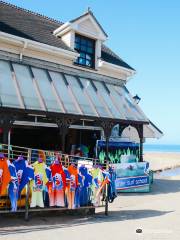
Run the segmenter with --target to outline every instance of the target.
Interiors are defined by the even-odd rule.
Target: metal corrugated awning
[[[102,118],[117,119],[127,121],[140,122],[144,122],[148,123],[149,121],[137,104],[135,102],[125,86],[120,86],[100,81],[96,81],[91,79],[83,78],[63,72],[57,72],[46,69],[43,69],[4,60],[0,60],[0,103],[2,108],[12,108],[24,110],[34,110],[46,112],[51,112],[65,114],[71,114],[79,116],[89,116],[97,118]]]

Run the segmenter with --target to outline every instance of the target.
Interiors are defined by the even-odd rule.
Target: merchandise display
[[[7,187],[11,179],[10,170],[9,172],[7,160],[4,155],[5,154],[0,154],[0,196],[4,195],[6,193],[7,189]]]
[[[46,166],[42,159],[40,157],[37,162],[36,162],[32,165],[34,169],[34,177],[32,181],[31,182],[31,188],[32,194],[31,205],[29,206],[34,207],[38,206],[43,208],[44,207],[43,194],[43,190],[44,190],[46,185],[48,181],[48,179],[46,173]]]
[[[65,206],[64,195],[64,193],[66,185],[66,177],[62,166],[58,160],[55,160],[54,164],[52,164],[50,168],[51,170],[52,177],[51,184],[49,184],[49,191],[48,189],[49,195],[49,204],[52,208],[52,206],[63,207]]]
[[[93,206],[97,207],[101,204],[101,200],[106,184],[108,184],[109,202],[112,202],[112,198],[117,195],[113,193],[114,179],[110,176],[113,174],[109,171],[104,171],[101,165],[86,164],[89,160],[82,160],[80,165],[78,161],[74,162],[71,162],[72,158],[68,158],[68,155],[65,156],[66,162],[59,156],[55,156],[50,162],[48,158],[48,165],[47,167],[46,157],[38,155],[36,162],[33,155],[33,163],[28,162],[22,155],[18,156],[17,159],[8,159],[2,154],[0,154],[0,197],[5,193],[7,193],[7,198],[11,205],[11,211],[15,213],[18,209],[18,202],[21,201],[21,196],[25,197],[28,191],[28,201],[30,204],[30,208],[40,207],[38,208],[51,207],[58,207],[72,209],[88,206]],[[25,208],[25,205],[21,206]]]

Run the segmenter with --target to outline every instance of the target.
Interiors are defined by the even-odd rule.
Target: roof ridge
[[[11,3],[7,2],[3,0],[0,0],[0,4],[3,4],[17,9],[18,10],[26,12],[32,14],[36,16],[41,17],[47,20],[49,20],[56,23],[63,24],[64,24],[64,23],[60,21],[47,16],[33,11],[31,10],[26,9],[22,7],[20,7]]]

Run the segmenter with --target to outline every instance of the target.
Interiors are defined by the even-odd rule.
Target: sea
[[[169,152],[176,153],[180,153],[180,145],[167,145],[163,144],[165,145],[157,144],[144,144],[144,152]]]

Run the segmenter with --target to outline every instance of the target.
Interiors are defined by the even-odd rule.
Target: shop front
[[[126,87],[127,80],[135,74],[135,70],[126,63],[103,43],[107,40],[107,35],[91,11],[89,11],[75,19],[65,23],[25,10],[0,1],[0,134],[0,200],[7,198],[8,202],[3,200],[2,206],[6,205],[6,210],[16,211],[18,206],[26,210],[26,218],[30,207],[31,211],[36,207],[44,208],[49,207],[73,209],[83,207],[95,207],[100,205],[100,198],[104,199],[106,215],[108,211],[108,204],[115,196],[115,176],[111,165],[119,162],[122,155],[128,156],[134,154],[137,162],[143,162],[143,145],[146,135],[146,131],[152,123],[145,115]],[[138,138],[138,143],[122,141],[122,135],[128,128],[135,128]],[[112,142],[113,135],[118,127],[117,143]],[[22,195],[24,200],[23,205],[19,202]],[[154,130],[147,130],[150,135]],[[117,151],[116,146],[121,146]]]
[[[66,147],[68,151],[71,147],[67,139],[68,131],[71,138],[72,144],[84,144],[89,144],[88,140],[92,142],[100,137],[103,129],[106,140],[110,137],[112,128],[119,123],[122,129],[130,125],[136,128],[140,136],[141,141],[140,144],[141,159],[142,157],[143,129],[143,125],[150,123],[145,116],[139,109],[138,105],[136,105],[124,85],[116,85],[92,79],[83,78],[76,75],[69,75],[69,73],[57,72],[47,69],[38,68],[31,65],[25,65],[15,62],[4,60],[0,60],[1,75],[2,83],[2,89],[5,93],[11,90],[11,94],[1,94],[1,135],[3,143],[8,143],[8,137],[14,145],[19,143],[28,146],[28,140],[31,147],[36,147],[36,143],[45,148],[49,148],[48,143],[52,143],[54,148],[58,148],[64,152]]]
[[[76,75],[69,75],[69,73],[60,72],[56,72],[51,69],[44,69],[22,64],[12,61],[2,59],[0,62],[2,84],[4,92],[9,91],[11,85],[11,95],[1,95],[1,139],[3,146],[8,146],[6,153],[2,147],[2,151],[8,159],[16,162],[21,157],[28,159],[34,169],[41,164],[42,159],[46,159],[47,167],[54,168],[53,162],[56,162],[57,156],[55,152],[61,155],[61,163],[64,161],[63,167],[69,169],[74,164],[78,167],[78,161],[89,160],[93,163],[91,172],[95,171],[95,178],[99,181],[93,181],[90,188],[94,195],[99,197],[92,204],[93,199],[91,194],[91,201],[86,201],[86,206],[99,206],[100,202],[99,198],[103,193],[103,187],[108,179],[103,177],[103,172],[98,173],[99,180],[96,175],[98,171],[102,171],[101,168],[105,169],[109,168],[109,140],[113,127],[118,124],[124,128],[130,125],[136,127],[140,135],[139,161],[142,161],[143,125],[148,124],[148,120],[141,113],[135,104],[124,86],[119,85],[115,85],[92,79],[82,78]],[[28,184],[23,193],[21,192],[23,203],[17,202],[17,207],[25,208],[24,203],[31,197],[30,209],[37,206],[44,207],[46,203],[43,199],[44,190],[39,189],[41,195],[40,199],[41,203],[37,202],[38,197],[34,195],[33,189]],[[105,158],[102,164],[96,157],[96,147],[97,141],[104,138],[105,144]],[[74,206],[69,206],[65,201],[70,202],[70,196],[74,199],[75,195],[72,196],[66,193],[67,189],[63,189],[62,196],[67,196],[59,207],[75,208]],[[46,153],[42,158],[38,149],[43,149],[42,152],[49,151],[53,152],[54,157],[48,158]],[[93,190],[93,182],[98,185],[100,183],[98,192],[94,192],[97,186]],[[34,182],[40,183],[47,180],[38,179],[34,178]],[[106,196],[106,214],[108,210],[107,204],[109,197]],[[80,207],[84,206],[77,203],[76,208]],[[67,159],[62,155],[67,153]],[[85,191],[88,194],[89,185]],[[15,82],[18,88],[13,87]],[[27,199],[27,190],[30,194]],[[75,187],[74,195],[78,189]],[[118,107],[123,103],[123,108]],[[24,157],[24,151],[28,153]],[[17,209],[15,204],[13,211]],[[48,206],[59,206],[58,204]],[[51,200],[51,196],[49,191],[48,193]],[[13,201],[10,206],[14,206]],[[64,181],[68,179],[67,175]],[[67,160],[62,160],[62,157]],[[115,193],[110,195],[115,196]],[[15,147],[20,146],[21,148]]]

